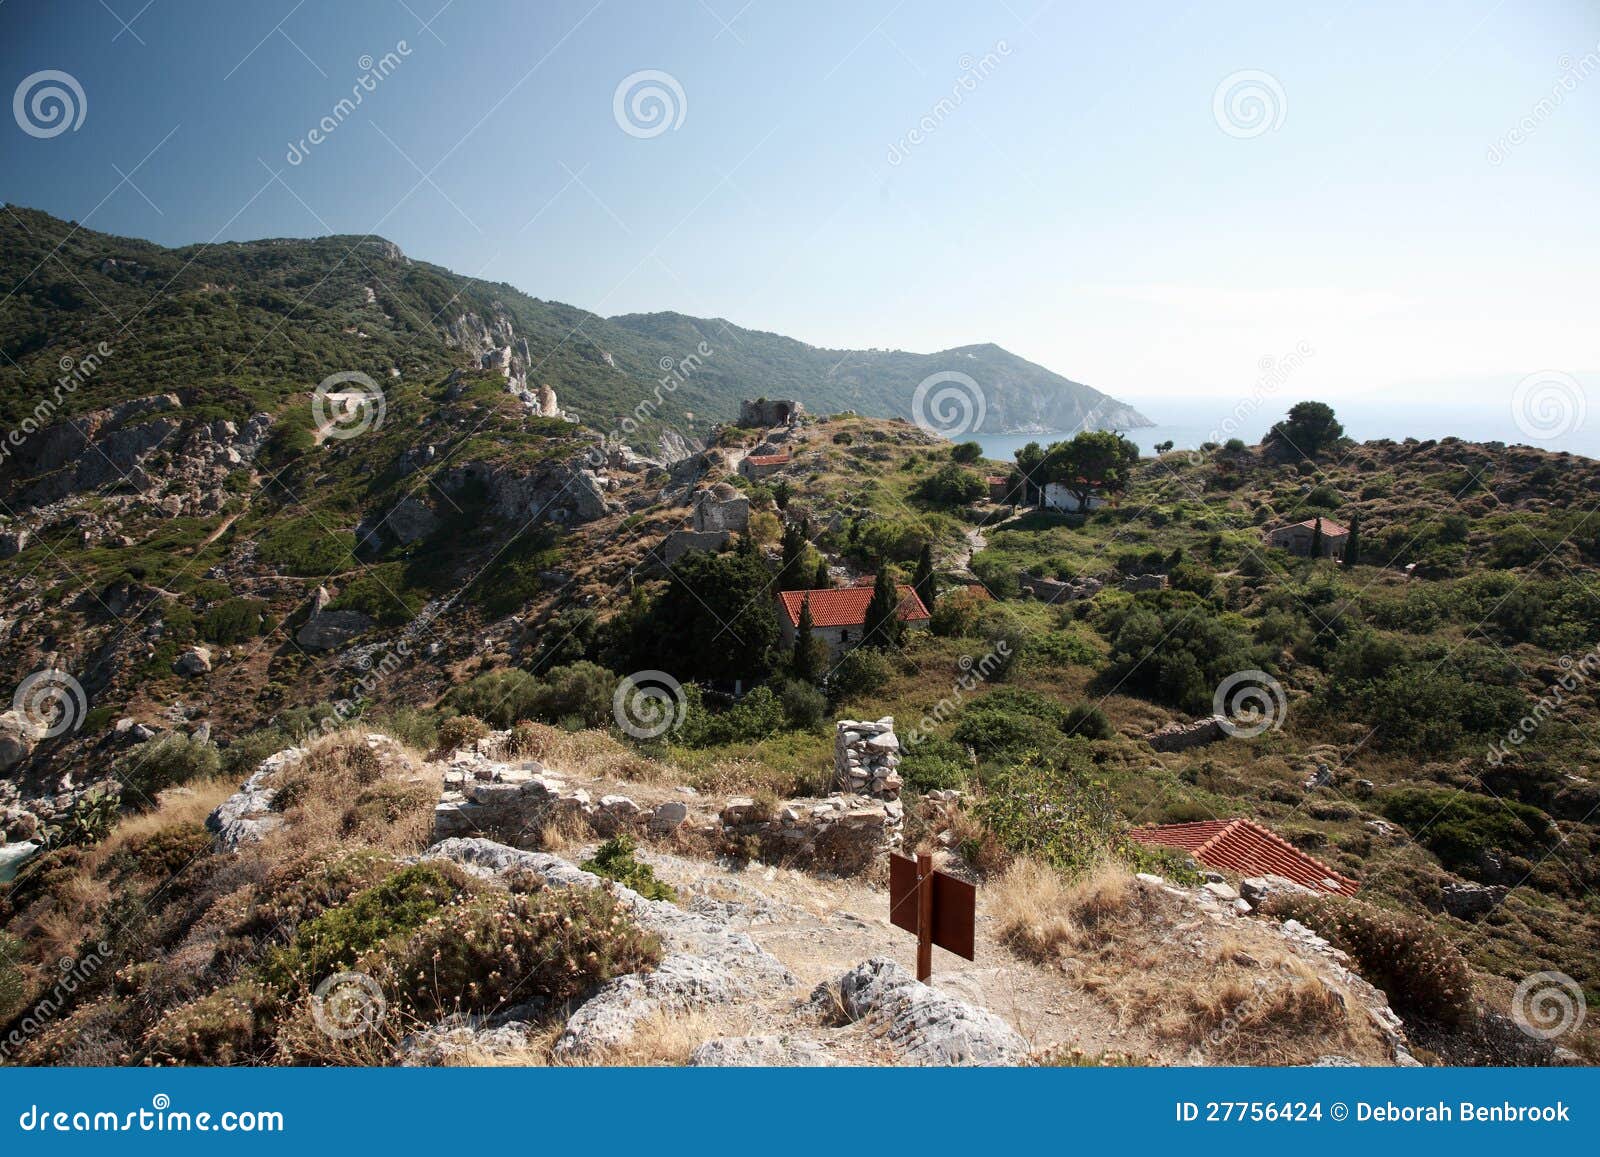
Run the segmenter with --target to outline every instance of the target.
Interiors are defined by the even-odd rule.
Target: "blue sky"
[[[932,350],[988,340],[1122,397],[1233,392],[1256,379],[1261,362],[1306,347],[1294,384],[1332,398],[1403,390],[1406,397],[1499,403],[1523,374],[1550,369],[1582,377],[1600,416],[1596,274],[1600,260],[1600,6],[1579,0],[1160,4],[713,0],[674,3],[399,0],[203,2],[185,0],[6,1],[0,8],[0,81],[8,94],[42,69],[68,72],[85,94],[82,125],[44,139],[0,121],[0,198],[163,244],[374,231],[413,256],[607,314],[676,308],[823,344]],[[613,100],[624,78],[648,69],[671,77],[672,126],[619,125]],[[1255,123],[1216,98],[1226,78],[1264,95],[1267,120]],[[398,62],[347,116],[334,108],[386,52]],[[289,148],[329,115],[337,127],[290,164]]]

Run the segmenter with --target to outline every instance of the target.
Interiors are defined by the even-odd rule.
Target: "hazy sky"
[[[0,7],[0,80],[8,94],[45,69],[67,73],[82,91],[83,123],[58,133],[22,90],[0,135],[0,198],[164,244],[370,231],[395,240],[411,255],[606,314],[669,309],[722,317],[823,345],[934,349],[989,340],[1118,396],[1227,392],[1256,379],[1260,362],[1309,347],[1294,383],[1333,398],[1405,387],[1403,396],[1498,401],[1522,375],[1547,369],[1582,376],[1600,413],[1600,349],[1600,7],[1593,0],[1250,4],[707,0],[680,2],[455,0],[9,1]],[[654,85],[671,109],[650,103],[630,106],[629,94]],[[334,128],[317,144],[307,136],[325,117]],[[338,108],[367,75],[359,107]]]

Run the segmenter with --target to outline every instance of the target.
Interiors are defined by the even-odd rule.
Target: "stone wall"
[[[1066,582],[1029,574],[1024,572],[1018,575],[1019,589],[1046,603],[1073,601],[1091,598],[1102,589],[1103,583],[1097,579],[1085,576]]]
[[[597,799],[536,760],[496,759],[509,733],[495,733],[449,758],[441,798],[435,807],[434,840],[480,836],[516,847],[539,847],[543,828],[558,820],[583,824],[601,838],[627,830],[642,838],[665,838],[680,833],[702,844],[775,862],[820,867],[843,874],[862,871],[900,843],[905,812],[897,799],[847,795],[793,799],[773,805],[738,796],[721,803],[688,792],[684,799],[644,805],[623,794],[603,794]]]
[[[834,786],[840,791],[884,799],[898,799],[903,782],[897,770],[899,759],[899,743],[894,731],[894,718],[888,716],[874,722],[843,720],[836,723]]]
[[[749,498],[726,485],[725,490],[732,493],[720,494],[714,490],[699,490],[693,497],[693,529],[698,532],[724,532],[731,531],[744,532],[748,529],[749,515]]]
[[[1156,750],[1163,752],[1177,752],[1208,744],[1225,738],[1227,734],[1223,717],[1214,715],[1190,723],[1172,722],[1142,737]]]
[[[1129,592],[1162,591],[1168,588],[1168,577],[1163,574],[1146,574],[1130,576],[1124,579],[1120,585],[1121,590]]]

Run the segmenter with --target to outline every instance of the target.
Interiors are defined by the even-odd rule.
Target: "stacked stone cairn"
[[[874,721],[838,720],[836,727],[834,787],[838,791],[883,799],[898,799],[903,783],[897,769],[899,762],[899,743],[894,731],[894,720],[891,715]]]

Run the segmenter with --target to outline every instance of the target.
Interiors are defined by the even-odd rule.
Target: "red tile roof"
[[[780,604],[790,626],[797,627],[803,602],[809,597],[814,625],[818,627],[863,626],[873,592],[870,585],[827,590],[787,591],[780,593]],[[899,588],[902,599],[898,615],[904,622],[927,621],[931,616],[911,586],[902,584]]]
[[[1214,869],[1232,871],[1246,876],[1276,874],[1315,891],[1354,895],[1360,886],[1358,882],[1337,872],[1313,857],[1306,855],[1271,831],[1246,818],[1175,824],[1137,829],[1129,834],[1140,843],[1174,848],[1188,852],[1201,863]]]
[[[1339,536],[1348,534],[1348,528],[1330,519],[1324,518],[1321,520],[1323,531],[1325,535]],[[1313,518],[1279,528],[1274,533],[1294,527],[1303,527],[1307,529],[1314,529],[1317,520]]]
[[[792,457],[790,452],[785,451],[780,453],[768,455],[748,455],[746,459],[752,465],[760,467],[782,465],[789,463]]]

